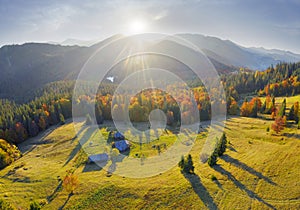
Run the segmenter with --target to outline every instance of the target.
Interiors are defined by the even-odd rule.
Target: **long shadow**
[[[71,193],[69,194],[67,199],[61,207],[59,207],[59,210],[62,210],[68,202],[71,197],[73,194]]]
[[[107,161],[105,162],[100,164],[94,163],[86,163],[84,169],[81,171],[84,172],[99,171],[101,171],[103,168],[108,162]]]
[[[58,192],[62,191],[62,181],[60,181],[58,185],[55,189],[51,195],[47,196],[48,203],[52,202],[58,194]]]
[[[203,185],[199,176],[195,174],[187,174],[183,172],[182,173],[186,179],[190,182],[194,191],[202,201],[208,209],[213,210],[218,209],[217,206],[207,190],[204,185]]]
[[[227,162],[228,162],[250,173],[251,174],[256,176],[260,179],[262,179],[270,184],[274,185],[278,185],[274,182],[269,178],[265,176],[260,172],[259,172],[245,164],[245,163],[240,162],[239,160],[235,159],[230,156],[226,154],[220,157],[220,158]]]
[[[293,137],[297,139],[300,139],[300,134],[290,133],[284,133],[281,135],[288,137]]]
[[[89,127],[81,138],[76,146],[69,155],[69,156],[64,165],[65,166],[74,158],[80,149],[82,145],[83,145],[87,142],[94,132],[95,130],[95,128],[91,127]]]
[[[215,181],[214,179],[214,181],[221,190],[223,190],[222,184],[216,179]]]
[[[231,145],[230,144],[227,148],[231,151],[236,152],[238,151]]]
[[[239,181],[229,172],[224,169],[221,166],[217,165],[213,166],[214,170],[215,170],[223,175],[224,175],[230,180],[238,187],[243,191],[246,192],[249,197],[255,199],[264,204],[270,208],[272,209],[276,209],[275,207],[265,201],[257,195],[257,194],[250,190],[244,185]]]
[[[72,139],[72,143],[86,128],[86,127],[87,126],[83,125],[78,132]]]

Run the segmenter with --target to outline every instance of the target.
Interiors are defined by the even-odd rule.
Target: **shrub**
[[[38,202],[34,201],[31,203],[30,204],[30,210],[40,210],[41,208],[40,204]]]
[[[218,179],[214,176],[216,175],[211,175],[211,179],[212,181],[216,181]]]

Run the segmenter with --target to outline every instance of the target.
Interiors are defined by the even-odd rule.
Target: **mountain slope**
[[[177,36],[180,36],[187,40],[188,40],[204,51],[206,55],[222,63],[227,65],[231,65],[241,67],[246,67],[255,70],[261,70],[265,69],[272,64],[274,65],[280,62],[296,62],[300,61],[300,55],[295,53],[287,52],[279,50],[264,50],[253,48],[246,48],[238,45],[228,40],[222,40],[218,38],[214,37],[205,36],[197,34],[180,34]]]
[[[25,95],[30,93],[50,82],[65,80],[75,80],[82,67],[89,57],[98,49],[112,41],[121,38],[123,35],[116,35],[107,39],[88,47],[52,45],[53,44],[30,43],[19,45],[4,46],[0,48],[0,98],[7,98],[22,101]],[[180,36],[198,46],[211,61],[219,73],[229,73],[238,70],[239,67],[246,67],[252,69],[264,69],[270,65],[275,64],[281,61],[293,62],[300,61],[300,55],[288,52],[277,50],[267,50],[259,48],[248,48],[242,47],[230,41],[201,35],[191,34],[178,34]],[[170,63],[169,61],[165,63],[161,63],[161,59],[157,59],[154,66],[159,67],[169,66],[183,78],[188,79],[190,74],[185,73],[187,68],[183,68],[177,63]],[[176,43],[163,41],[152,45],[147,48],[155,50],[167,47],[173,50],[180,52],[182,46]],[[121,73],[116,70],[113,76],[128,76],[126,75],[118,75]],[[149,58],[149,61],[153,62],[153,58]],[[100,62],[106,62],[105,58]]]
[[[20,147],[24,154],[22,158],[0,171],[0,193],[9,203],[21,209],[26,209],[31,201],[45,201],[46,205],[42,209],[58,209],[63,206],[67,209],[113,209],[117,208],[128,209],[168,208],[177,209],[202,209],[206,208],[217,209],[300,209],[300,193],[297,187],[299,183],[299,171],[296,165],[300,164],[300,143],[298,139],[299,131],[294,132],[295,127],[285,129],[286,136],[272,136],[264,129],[273,122],[260,119],[235,117],[227,121],[225,131],[230,144],[223,157],[219,159],[218,165],[212,168],[199,161],[199,152],[203,148],[205,133],[199,136],[191,152],[194,161],[195,175],[183,175],[177,166],[155,177],[135,179],[114,175],[107,177],[105,171],[95,165],[86,164],[80,165],[83,157],[80,151],[80,140],[85,139],[93,140],[97,136],[90,132],[88,127],[82,127],[82,131],[76,139],[73,123],[68,123],[58,128],[52,128],[38,137],[33,138],[23,143]],[[74,169],[80,183],[79,187],[75,189],[74,194],[68,198],[68,193],[61,186],[61,180],[69,169]],[[84,123],[76,124],[79,129]],[[212,179],[213,175],[216,179]]]

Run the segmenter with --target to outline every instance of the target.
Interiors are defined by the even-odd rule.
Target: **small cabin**
[[[121,141],[116,141],[115,144],[115,148],[116,148],[121,152],[123,152],[130,148],[130,143],[126,140],[119,140]]]
[[[96,162],[100,163],[107,162],[109,159],[109,157],[107,153],[104,153],[100,154],[90,155],[88,158],[88,163],[98,163]]]

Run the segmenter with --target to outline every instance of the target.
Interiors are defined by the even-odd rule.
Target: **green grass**
[[[222,159],[218,159],[218,166],[211,168],[199,161],[199,154],[205,143],[205,134],[197,138],[191,152],[194,162],[196,175],[184,176],[176,166],[161,174],[148,178],[128,178],[117,175],[107,176],[107,172],[98,168],[87,170],[84,161],[86,157],[82,152],[79,141],[85,138],[87,146],[91,140],[95,145],[106,139],[107,131],[103,129],[94,133],[87,127],[77,124],[78,128],[83,128],[81,134],[76,139],[72,123],[61,126],[45,137],[47,144],[39,144],[17,161],[0,172],[0,197],[21,209],[28,209],[30,201],[49,201],[42,209],[58,209],[64,205],[65,209],[165,209],[204,209],[205,207],[225,209],[267,209],[272,206],[278,209],[300,209],[300,181],[299,177],[300,151],[300,131],[293,125],[289,128],[284,130],[281,135],[272,135],[272,131],[266,133],[266,128],[273,122],[257,119],[240,117],[228,119],[225,130],[230,144]],[[59,178],[64,178],[67,169],[75,168],[75,173],[79,179],[81,185],[74,191],[74,195],[68,198],[68,193],[61,188]],[[148,151],[150,156],[157,155],[157,151],[152,149],[151,144],[158,144],[154,140],[148,147],[144,146],[144,152]],[[172,134],[158,141],[173,145]],[[139,152],[139,145],[131,150],[132,155]],[[105,137],[101,141],[100,134]]]
[[[275,97],[275,102],[276,106],[281,106],[282,103],[285,98],[286,100],[286,102],[287,108],[291,108],[292,104],[293,106],[296,101],[300,102],[300,95],[295,95],[297,96],[283,97]],[[263,104],[264,102],[266,98],[267,97],[259,97],[261,100]]]

